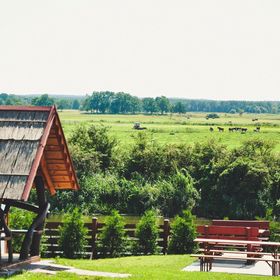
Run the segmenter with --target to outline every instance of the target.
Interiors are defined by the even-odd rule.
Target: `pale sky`
[[[102,90],[123,91],[140,97],[164,95],[170,97],[199,98],[209,99],[280,100],[280,0],[274,0],[102,0],[0,0],[0,92],[19,94],[35,94],[39,93],[60,94],[84,94]]]

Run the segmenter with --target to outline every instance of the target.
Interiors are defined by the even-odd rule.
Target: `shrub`
[[[100,239],[100,250],[103,256],[107,256],[114,257],[122,255],[124,253],[126,244],[126,240],[124,226],[124,220],[116,210],[113,210],[111,214],[105,221],[105,225],[101,234]]]
[[[81,212],[79,212],[78,208],[75,208],[71,214],[69,213],[65,215],[63,225],[59,227],[60,237],[59,242],[59,246],[63,253],[64,257],[70,258],[74,258],[78,256],[83,252],[85,247],[87,243],[86,240],[87,230],[84,225]]]
[[[113,160],[113,150],[116,145],[116,140],[110,137],[108,133],[108,128],[101,126],[96,126],[92,125],[88,127],[82,125],[75,128],[69,140],[69,141],[75,156],[77,153],[77,160],[74,161],[77,166],[81,168],[77,170],[84,174],[85,170],[81,170],[84,164],[85,167],[87,163],[90,163],[91,157],[95,164],[88,165],[96,169],[100,166],[101,170],[104,171],[108,169],[111,165]],[[82,167],[78,160],[85,158]]]
[[[156,217],[155,212],[150,210],[151,211],[146,211],[145,213],[137,225],[135,235],[138,239],[136,245],[136,250],[138,253],[142,253],[146,255],[148,254],[152,254],[156,253],[157,249],[157,240],[159,235],[158,232],[159,232],[158,227],[156,223]]]
[[[185,170],[181,170],[181,172],[178,172],[172,176],[170,176],[169,180],[164,181],[162,180],[157,183],[157,187],[159,191],[158,202],[158,206],[164,216],[174,217],[177,214],[181,214],[184,209],[192,210],[195,204],[199,199],[199,195],[198,191],[194,187],[193,179]]]
[[[219,118],[219,115],[215,113],[210,113],[206,115],[206,119],[212,119]]]
[[[20,209],[14,208],[13,207],[9,213],[9,227],[12,229],[25,229],[25,230],[29,228],[35,216],[35,214],[31,212]],[[19,235],[14,235],[13,238],[13,248],[14,252],[19,253],[20,251],[24,237],[23,233]]]
[[[178,254],[192,253],[195,250],[196,246],[194,240],[196,236],[196,231],[194,221],[194,215],[193,217],[190,211],[184,211],[182,216],[177,216],[171,226],[171,238],[169,244],[168,251],[169,253]]]

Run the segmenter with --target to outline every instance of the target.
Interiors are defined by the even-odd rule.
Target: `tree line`
[[[238,114],[247,113],[252,113],[256,114],[263,113],[270,113],[275,114],[280,113],[280,101],[226,101],[206,100],[184,99],[168,98],[164,96],[140,98],[131,95],[131,94],[122,92],[100,91],[79,98],[70,96],[64,97],[56,97],[45,94],[37,96],[18,96],[4,93],[0,94],[0,105],[24,105],[47,106],[55,104],[60,110],[69,109],[80,110],[98,114],[134,114],[138,113],[155,114],[177,113],[196,112],[214,112]]]

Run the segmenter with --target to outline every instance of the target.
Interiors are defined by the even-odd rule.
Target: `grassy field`
[[[133,275],[127,279],[135,280],[133,279],[150,280],[178,280],[182,279],[209,280],[219,280],[223,279],[232,280],[254,280],[273,279],[269,276],[267,277],[234,274],[191,272],[180,271],[194,260],[187,255],[168,255],[166,256],[156,256],[134,257],[130,257],[110,259],[90,260],[80,260],[58,259],[56,260],[59,264],[72,266],[83,269],[100,271],[124,273],[128,273]],[[12,277],[13,280],[21,280],[26,279],[30,280],[37,279],[43,280],[50,279],[68,279],[72,280],[81,279],[111,279],[113,278],[89,277],[80,277],[63,272],[58,274],[57,276],[49,276],[36,274],[26,273]]]
[[[273,140],[276,144],[275,150],[280,152],[280,115],[264,114],[259,115],[247,114],[240,116],[237,114],[219,114],[220,118],[216,119],[205,119],[206,113],[191,113],[183,115],[100,115],[80,113],[79,111],[65,111],[59,113],[62,121],[63,127],[67,136],[69,136],[74,127],[81,123],[99,125],[103,125],[110,128],[110,134],[116,137],[120,146],[126,147],[133,143],[133,138],[138,132],[132,129],[134,122],[140,122],[142,126],[147,128],[146,132],[151,136],[151,138],[162,144],[174,143],[178,144],[183,143],[187,143],[191,144],[213,138],[226,145],[230,148],[236,147],[246,140],[254,138],[261,138],[269,140]],[[227,128],[234,126],[248,128],[247,132],[243,134],[239,132],[229,132]],[[225,127],[225,133],[218,132],[217,126]],[[256,126],[262,127],[260,133],[253,132]],[[214,132],[209,131],[210,126],[214,128]],[[258,121],[251,121],[257,117]]]

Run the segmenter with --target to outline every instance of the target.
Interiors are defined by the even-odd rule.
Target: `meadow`
[[[231,114],[219,113],[220,118],[214,119],[206,119],[207,113],[189,113],[180,115],[176,114],[160,115],[123,115],[89,114],[71,110],[67,111],[59,112],[63,127],[67,138],[71,132],[77,125],[82,123],[86,125],[94,124],[109,127],[109,133],[116,138],[121,147],[127,147],[133,143],[134,136],[139,132],[133,129],[134,122],[140,122],[142,127],[146,127],[145,132],[149,134],[152,140],[156,141],[161,144],[180,144],[184,143],[191,144],[213,138],[231,148],[238,147],[242,142],[250,139],[259,138],[275,141],[275,151],[280,152],[280,115],[266,114],[245,114],[241,115],[237,114]],[[246,133],[227,131],[231,127],[243,127],[248,129]],[[223,127],[226,130],[223,132],[218,132],[217,126]],[[261,127],[260,132],[254,132],[255,127]],[[210,132],[210,127],[214,128],[214,132]],[[257,118],[257,122],[252,120]]]

